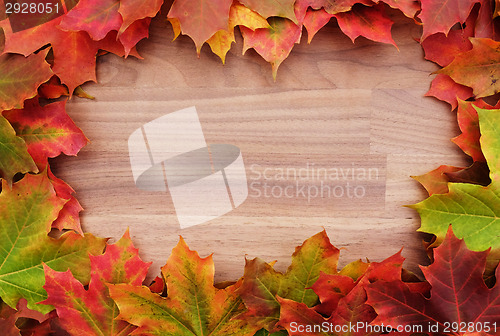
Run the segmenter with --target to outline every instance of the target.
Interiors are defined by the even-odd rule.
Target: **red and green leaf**
[[[162,274],[168,290],[168,297],[164,298],[147,288],[128,284],[108,285],[111,296],[119,308],[120,312],[118,319],[124,320],[138,327],[136,334],[184,336],[202,335],[223,336],[252,336],[261,328],[234,318],[244,310],[244,305],[236,291],[241,286],[241,281],[224,289],[218,289],[214,287],[214,267],[212,257],[200,258],[196,252],[190,250],[182,238],[173,251],[166,264],[162,269]]]
[[[75,156],[83,146],[87,144],[88,140],[83,133],[75,124],[66,113],[66,101],[55,102],[44,106],[40,106],[38,99],[36,98],[25,102],[25,108],[3,112],[5,117],[16,130],[16,134],[26,142],[29,154],[30,154],[39,168],[42,169],[46,166],[49,158],[53,158],[63,153],[67,155]]]
[[[339,252],[330,242],[325,231],[310,238],[297,248],[292,256],[292,263],[285,274],[275,271],[271,265],[257,258],[246,262],[242,285],[239,292],[249,310],[245,315],[256,323],[262,323],[269,331],[274,332],[279,319],[280,305],[277,297],[289,299],[305,304],[310,307],[317,303],[318,297],[310,287],[314,284],[319,277],[321,272],[329,274],[336,274]]]
[[[498,284],[490,290],[484,283],[483,276],[488,252],[474,252],[467,249],[464,241],[456,238],[450,228],[444,243],[434,250],[435,260],[431,266],[423,268],[424,275],[432,287],[430,300],[421,294],[411,292],[407,285],[401,281],[383,282],[377,282],[367,286],[368,302],[375,310],[378,316],[373,323],[397,326],[411,325],[415,326],[420,325],[427,330],[429,323],[438,325],[442,333],[446,322],[454,321],[459,324],[463,322],[486,325],[486,323],[500,323],[500,317],[497,312],[500,308],[500,292]]]
[[[77,199],[73,196],[74,190],[65,182],[53,175],[49,167],[48,170],[48,176],[53,186],[57,196],[66,201],[57,218],[52,224],[52,228],[60,230],[73,230],[83,236],[83,231],[80,224],[79,214],[83,209]]]
[[[419,212],[421,219],[421,227],[419,231],[431,233],[436,235],[438,243],[444,239],[450,222],[457,237],[464,238],[469,248],[476,251],[481,251],[491,247],[495,249],[500,248],[500,239],[496,233],[500,220],[496,211],[499,207],[500,193],[499,182],[500,142],[498,123],[500,119],[499,110],[485,109],[476,108],[479,118],[479,125],[481,132],[480,145],[489,167],[491,182],[488,186],[464,183],[448,183],[449,192],[445,194],[434,194],[427,199],[411,207]]]
[[[57,272],[45,265],[45,272],[46,282],[44,286],[48,294],[48,298],[41,303],[54,306],[59,317],[61,326],[72,335],[127,335],[137,328],[124,321],[115,319],[118,314],[117,306],[110,297],[106,286],[107,282],[113,284],[125,283],[135,286],[140,286],[144,280],[149,267],[149,263],[145,263],[138,257],[138,250],[134,247],[127,231],[121,239],[115,244],[107,246],[105,254],[98,256],[91,256],[91,279],[87,291],[78,280],[74,278],[70,271],[62,272]]]
[[[326,335],[331,335],[331,330],[323,328],[327,326],[332,326],[342,330],[342,335],[380,335],[380,332],[375,332],[359,327],[360,323],[366,325],[373,321],[376,315],[372,307],[367,304],[366,287],[371,283],[379,281],[385,281],[402,280],[402,266],[404,259],[399,252],[379,263],[375,262],[368,264],[357,262],[350,264],[338,274],[332,275],[322,274],[312,288],[319,297],[321,304],[311,308],[304,304],[291,300],[278,298],[281,307],[281,311],[279,324],[287,330],[290,335],[309,335],[313,336]],[[354,279],[341,273],[350,274],[353,268],[357,269],[358,276]],[[427,287],[413,287],[417,290]],[[352,326],[357,326],[353,330]]]
[[[471,38],[473,49],[456,56],[452,63],[437,72],[443,74],[450,76],[455,82],[472,88],[474,95],[478,98],[489,96],[494,94],[500,91],[500,53],[497,51],[500,50],[500,43],[490,39],[480,38]]]
[[[460,147],[467,155],[471,156],[474,161],[485,162],[485,158],[482,152],[480,142],[479,118],[476,110],[473,106],[492,109],[492,107],[481,100],[470,102],[459,100],[457,115],[458,123],[462,134],[452,139],[452,141]]]
[[[243,26],[239,27],[244,39],[244,43],[243,52],[245,53],[248,49],[252,48],[268,62],[270,63],[272,67],[273,76],[276,80],[277,71],[282,62],[287,58],[295,44],[299,42],[302,31],[302,27],[297,25],[288,19],[274,17],[267,20],[269,21],[270,28],[252,30]]]
[[[46,298],[46,293],[42,287],[45,281],[43,271],[43,263],[56,270],[62,271],[69,268],[77,279],[86,285],[89,281],[90,267],[89,254],[100,254],[104,247],[105,241],[88,234],[83,237],[73,232],[65,232],[58,240],[48,236],[52,223],[57,217],[66,202],[57,196],[46,172],[38,175],[27,175],[9,189],[4,181],[0,199],[0,244],[3,248],[0,251],[0,295],[4,301],[12,307],[15,307],[20,298],[27,299],[29,308],[45,313],[51,310],[50,306],[34,304]]]
[[[24,100],[34,97],[37,93],[38,87],[43,83],[49,80],[53,74],[48,63],[45,61],[46,53],[44,51],[25,57],[18,55],[4,55],[0,56],[0,110],[6,110],[23,107]]]
[[[7,181],[11,186],[14,175],[17,173],[38,172],[37,166],[28,152],[28,148],[25,142],[22,138],[16,136],[16,132],[9,123],[3,116],[0,116],[0,173],[2,178]]]

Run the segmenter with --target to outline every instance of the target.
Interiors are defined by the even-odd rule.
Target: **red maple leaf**
[[[362,5],[356,5],[349,11],[344,13],[334,14],[342,31],[354,41],[358,36],[363,36],[374,41],[396,45],[391,35],[391,29],[393,21],[386,16],[383,5],[377,5],[370,7]]]
[[[75,279],[70,271],[64,272],[57,272],[46,266],[44,267],[46,280],[44,287],[49,297],[41,303],[53,305],[56,309],[61,325],[72,335],[127,335],[136,328],[125,321],[115,320],[118,314],[118,308],[110,297],[106,284],[113,284],[126,283],[136,286],[140,286],[144,280],[150,264],[142,261],[138,255],[138,250],[133,246],[128,232],[115,244],[107,245],[105,254],[98,256],[91,256],[91,279],[87,291],[79,281]]]
[[[459,0],[453,1],[431,0],[421,0],[421,4],[422,10],[418,17],[422,20],[423,26],[423,31],[422,40],[425,40],[429,36],[436,33],[443,33],[447,35],[450,29],[457,23],[464,23],[468,17],[475,3],[479,2],[479,0]]]
[[[487,256],[490,251],[476,252],[467,249],[464,241],[456,238],[450,228],[446,238],[440,246],[434,250],[434,263],[427,267],[421,267],[426,279],[432,287],[430,299],[419,293],[412,292],[406,283],[400,280],[389,282],[379,281],[367,286],[368,302],[375,310],[378,316],[372,323],[377,325],[406,326],[421,326],[423,331],[456,335],[472,334],[476,332],[483,332],[489,335],[498,335],[498,328],[500,321],[500,284],[490,289],[486,285],[483,279]],[[500,267],[496,272],[497,280],[500,275]],[[435,327],[439,330],[430,330]]]

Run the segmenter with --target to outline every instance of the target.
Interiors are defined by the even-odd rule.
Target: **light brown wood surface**
[[[308,46],[306,33],[279,70],[277,81],[273,83],[270,66],[253,51],[241,56],[242,42],[240,38],[229,54],[225,65],[205,46],[198,60],[190,38],[182,37],[172,43],[173,33],[165,19],[153,19],[150,39],[140,43],[138,50],[145,60],[107,55],[98,59],[98,84],[86,84],[83,89],[96,97],[96,101],[74,98],[68,105],[68,112],[91,141],[77,156],[54,159],[55,173],[73,186],[85,210],[82,214],[82,224],[85,231],[116,240],[128,229],[144,260],[154,262],[149,276],[158,274],[181,234],[189,245],[203,256],[214,253],[217,280],[235,279],[243,274],[244,258],[261,257],[268,261],[278,260],[276,268],[285,270],[296,245],[325,228],[333,244],[342,249],[341,266],[360,257],[378,261],[395,253],[403,247],[408,267],[413,270],[426,261],[420,234],[416,233],[419,223],[418,213],[402,206],[422,201],[426,196],[425,190],[409,175],[420,175],[442,164],[464,165],[464,157],[450,139],[459,134],[455,116],[447,105],[432,98],[424,98],[436,66],[424,60],[421,48],[414,40],[421,32],[410,20],[398,19],[392,30],[399,49],[360,38],[354,44],[333,25],[326,26]],[[249,181],[256,180],[256,173],[249,170],[252,165],[258,169],[301,168],[313,163],[316,167],[361,167],[379,169],[379,179],[364,184],[369,190],[366,197],[353,200],[345,198],[315,198],[308,203],[303,197],[281,198],[250,197],[234,211],[204,224],[180,230],[169,193],[140,191],[134,184],[128,154],[127,139],[134,130],[158,117],[188,106],[196,106],[207,142],[233,144],[241,149]],[[273,179],[270,184],[296,183],[290,180],[280,181]]]

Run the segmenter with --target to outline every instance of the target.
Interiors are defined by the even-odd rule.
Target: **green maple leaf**
[[[277,297],[288,299],[304,304],[310,307],[317,303],[318,297],[311,288],[320,276],[320,272],[331,274],[337,273],[337,267],[339,255],[339,250],[330,243],[325,231],[323,231],[310,238],[297,248],[292,256],[292,263],[285,274],[275,271],[272,264],[267,263],[259,259],[247,260],[242,285],[239,292],[249,311],[241,316],[248,320],[262,325],[271,332],[279,331],[276,327],[280,314],[280,303]]]
[[[11,185],[13,176],[17,173],[38,172],[38,168],[30,155],[29,155],[27,146],[24,140],[16,135],[16,132],[6,119],[0,115],[0,176],[4,178]]]
[[[129,284],[108,284],[111,297],[116,303],[120,311],[117,319],[121,319],[139,327],[133,334],[141,335],[204,336],[253,336],[260,327],[234,318],[244,310],[243,302],[236,292],[241,284],[241,280],[223,289],[214,288],[214,267],[212,256],[200,258],[197,252],[190,250],[182,238],[173,251],[166,264],[162,269],[162,275],[165,280],[168,293],[168,297],[164,298],[144,286],[137,286]]]
[[[449,192],[445,194],[435,194],[420,203],[410,206],[418,211],[422,222],[419,231],[435,234],[440,243],[446,235],[449,225],[452,225],[456,237],[464,239],[469,249],[476,251],[486,250],[491,247],[495,249],[500,248],[500,200],[500,110],[489,110],[477,108],[481,135],[480,141],[482,150],[490,169],[491,184],[485,187],[479,185],[464,183],[448,183]]]
[[[88,283],[90,275],[90,265],[89,254],[101,254],[106,241],[88,234],[83,237],[71,231],[64,233],[60,238],[55,239],[48,236],[53,221],[57,218],[60,211],[67,201],[57,196],[48,177],[46,172],[38,175],[27,175],[10,189],[4,180],[0,197],[0,263],[0,298],[11,307],[15,308],[19,299],[24,298],[28,301],[28,308],[46,313],[53,309],[47,305],[36,305],[37,302],[44,300],[47,296],[43,287],[45,280],[43,267],[44,263],[54,270],[63,271],[70,269],[76,278],[84,284]]]
[[[0,56],[0,110],[8,110],[14,108],[22,108],[24,100],[34,97],[37,93],[38,87],[43,83],[49,80],[53,74],[49,64],[45,60],[48,51],[42,51],[37,54],[33,54],[27,57],[16,55],[5,54]]]
[[[73,335],[97,336],[102,335],[127,335],[136,328],[124,321],[114,319],[118,314],[118,308],[109,295],[106,283],[126,283],[137,286],[141,285],[145,278],[150,264],[143,262],[138,255],[138,250],[134,247],[128,232],[115,244],[106,246],[106,252],[102,255],[90,257],[91,263],[91,278],[87,291],[83,285],[69,272],[55,272],[46,265],[45,270],[46,283],[44,287],[48,294],[48,299],[41,303],[55,306],[61,325],[65,330]]]

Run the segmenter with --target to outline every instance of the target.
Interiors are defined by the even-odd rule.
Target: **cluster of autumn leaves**
[[[391,325],[398,336],[415,334],[397,327],[422,327],[424,334],[479,335],[500,335],[500,292],[498,284],[500,205],[500,119],[497,93],[500,89],[500,45],[496,18],[500,13],[500,0],[415,1],[407,0],[178,0],[165,4],[160,0],[62,0],[64,13],[39,25],[14,32],[9,17],[0,12],[0,146],[0,173],[2,180],[0,199],[0,325],[4,335],[183,335],[326,335],[325,330],[305,331],[307,326]],[[428,94],[451,104],[462,133],[452,140],[472,159],[469,167],[442,166],[427,174],[415,177],[429,192],[430,198],[413,206],[423,219],[420,230],[434,235],[435,239],[427,244],[432,266],[422,268],[425,282],[403,269],[400,252],[379,263],[356,261],[337,271],[339,252],[322,232],[305,241],[293,254],[291,266],[285,274],[275,271],[272,264],[258,259],[247,260],[243,277],[235,283],[213,284],[214,266],[211,257],[201,258],[181,240],[162,269],[162,277],[143,287],[149,264],[140,260],[127,232],[115,245],[82,231],[79,219],[81,208],[71,187],[51,173],[48,159],[62,154],[76,155],[88,140],[66,113],[66,101],[72,96],[88,97],[79,85],[96,79],[96,57],[104,53],[140,57],[134,46],[148,35],[151,18],[158,14],[162,6],[177,38],[180,33],[191,37],[199,54],[205,42],[224,61],[235,39],[236,26],[244,39],[243,52],[253,47],[273,68],[273,76],[301,37],[304,26],[309,40],[328,22],[335,19],[341,30],[354,41],[359,35],[378,42],[394,44],[391,34],[392,21],[386,13],[390,6],[424,27],[420,41],[427,59],[441,66]],[[337,335],[380,335],[378,331],[364,329],[332,332]],[[429,330],[431,324],[440,331]],[[455,331],[452,323],[460,323]]]

